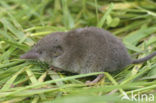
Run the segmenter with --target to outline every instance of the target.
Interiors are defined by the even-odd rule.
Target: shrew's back
[[[126,49],[120,40],[118,39],[109,32],[102,29],[97,28],[93,27],[85,27],[87,28],[83,28],[77,29],[67,32],[64,38],[64,49],[65,47],[64,53],[61,57],[60,55],[59,61],[62,68],[64,68],[69,71],[79,73],[102,72],[103,71],[111,72],[117,70],[121,68],[121,69],[125,66],[131,63],[131,59],[128,54]]]

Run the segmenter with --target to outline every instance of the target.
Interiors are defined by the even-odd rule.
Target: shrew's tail
[[[143,58],[137,59],[132,61],[132,64],[136,64],[144,62],[154,57],[155,55],[156,57],[156,52],[153,52],[153,53]]]

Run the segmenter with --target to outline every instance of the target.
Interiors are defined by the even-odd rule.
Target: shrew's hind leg
[[[93,85],[100,81],[104,76],[104,74],[100,74],[92,81],[88,81],[87,80],[86,85]]]

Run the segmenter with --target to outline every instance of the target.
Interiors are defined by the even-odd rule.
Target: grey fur
[[[133,63],[133,61],[129,55],[125,47],[119,39],[111,34],[110,32],[94,27],[85,27],[87,28],[83,28],[72,30],[68,32],[58,32],[48,35],[42,39],[28,52],[24,54],[21,58],[28,59],[34,59],[34,58],[33,54],[35,54],[36,58],[35,59],[40,60],[46,62],[51,66],[52,65],[59,68],[63,69],[63,70],[77,73],[81,73],[102,72],[111,72],[116,71],[122,69],[126,66]]]

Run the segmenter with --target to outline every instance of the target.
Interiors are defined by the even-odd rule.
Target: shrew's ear
[[[60,46],[56,46],[55,48],[54,55],[53,53],[54,57],[57,57],[61,55],[62,53],[63,55],[63,51],[64,52],[62,47]]]
[[[31,51],[28,52],[20,56],[21,59],[38,59],[39,57],[39,53]]]

